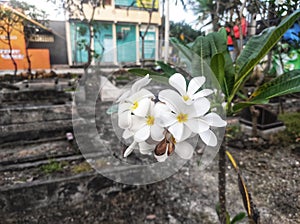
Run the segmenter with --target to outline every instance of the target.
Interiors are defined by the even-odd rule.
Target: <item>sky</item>
[[[187,12],[183,10],[183,6],[178,2],[177,7],[175,4],[175,0],[170,0],[170,20],[175,22],[179,22],[184,21],[189,24],[193,25],[194,24],[196,20],[196,16],[194,15],[192,11],[187,11]],[[58,14],[58,13],[55,9],[55,5],[46,1],[47,0],[21,0],[33,5],[34,5],[38,8],[42,9],[47,12],[50,16],[49,17],[50,20],[64,20],[64,16],[63,13]]]

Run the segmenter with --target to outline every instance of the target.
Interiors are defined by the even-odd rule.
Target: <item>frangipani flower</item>
[[[134,134],[134,140],[138,142],[142,142],[147,140],[150,136],[154,141],[161,141],[164,137],[164,128],[158,125],[157,123],[155,109],[154,109],[156,106],[153,101],[151,101],[148,113],[145,117],[136,117],[133,121],[142,125],[139,126],[139,130],[136,130]]]
[[[222,127],[226,126],[226,122],[210,108],[210,101],[205,97],[213,93],[213,90],[207,89],[199,90],[205,81],[205,77],[196,77],[191,80],[187,87],[185,78],[180,73],[176,73],[168,79],[170,84],[178,90],[165,89],[159,92],[157,98],[149,91],[143,88],[150,82],[149,75],[133,84],[132,88],[124,93],[119,99],[118,112],[118,125],[123,130],[122,138],[134,140],[124,152],[124,157],[130,155],[134,149],[139,149],[141,154],[148,154],[153,152],[156,159],[160,162],[164,161],[174,152],[184,159],[189,159],[192,157],[194,150],[193,146],[189,143],[188,139],[198,135],[207,146],[216,146],[218,142],[217,137],[210,127]]]
[[[119,104],[118,111],[118,124],[120,128],[124,129],[131,128],[132,124],[132,115],[138,116],[140,117],[144,117],[147,115],[151,102],[151,98],[154,98],[154,95],[149,91],[145,89],[141,89],[141,90],[135,93],[127,98],[123,100],[123,102]]]
[[[209,128],[209,124],[206,122],[202,122],[198,118],[204,115],[209,111],[210,107],[210,102],[206,98],[202,97],[190,105],[185,104],[181,96],[176,92],[172,90],[167,89],[160,92],[158,97],[161,102],[164,102],[157,105],[157,110],[159,110],[158,117],[160,125],[167,128],[170,133],[174,136],[176,142],[180,142],[190,137],[191,137],[192,133],[197,133],[207,131]]]
[[[191,104],[196,100],[202,97],[208,96],[209,95],[213,93],[213,90],[209,89],[205,89],[198,91],[204,83],[205,83],[206,79],[204,76],[200,76],[192,78],[187,88],[186,78],[185,80],[184,76],[179,73],[176,73],[170,77],[169,80],[169,84],[172,86],[179,92],[183,99],[185,103],[190,105]]]

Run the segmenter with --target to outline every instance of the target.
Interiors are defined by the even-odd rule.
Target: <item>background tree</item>
[[[203,32],[195,30],[188,24],[182,21],[182,22],[175,23],[171,21],[170,24],[170,35],[171,37],[175,37],[178,39],[179,39],[185,43],[188,43],[194,41],[198,36],[203,35],[204,35]]]
[[[24,14],[25,16],[32,20],[37,21],[41,24],[46,25],[47,21],[46,22],[46,17],[48,16],[44,10],[41,10],[35,7],[35,6],[22,1],[15,0],[11,0],[9,3],[10,6]],[[31,69],[31,61],[30,56],[28,50],[30,39],[31,37],[37,33],[40,27],[37,26],[27,19],[21,17],[20,20],[21,25],[22,24],[23,28],[24,29],[19,31],[23,34],[25,42],[25,50],[26,58],[28,65],[28,74],[32,74]]]
[[[9,55],[14,67],[14,76],[18,75],[17,74],[18,67],[13,55],[13,50],[12,41],[11,37],[14,30],[15,31],[21,32],[23,31],[17,28],[20,28],[20,24],[22,21],[22,19],[10,10],[4,5],[0,4],[0,19],[1,17],[0,26],[0,35],[4,38],[0,38],[0,42],[1,41],[8,45],[9,49]]]

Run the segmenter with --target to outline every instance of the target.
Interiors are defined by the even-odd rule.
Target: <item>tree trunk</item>
[[[254,108],[256,107],[252,106],[251,105],[250,110],[252,117],[252,137],[257,137],[258,135],[258,131],[257,127],[259,114],[261,114],[258,112],[260,111]]]
[[[9,50],[9,55],[13,63],[14,67],[14,78],[16,78],[17,72],[18,69],[17,64],[14,58],[13,59],[12,50],[13,50],[12,47],[10,35],[10,32],[7,33],[8,41],[9,48],[10,52]]]
[[[219,183],[218,184],[220,209],[219,212],[219,219],[221,224],[226,224],[226,138],[225,140],[221,146],[219,152],[219,174],[218,178]]]
[[[28,75],[32,76],[30,75],[32,75],[31,62],[30,56],[28,51],[28,47],[27,46],[29,45],[26,45],[26,50],[25,48],[26,54],[26,60],[27,58],[28,67],[27,71]]]

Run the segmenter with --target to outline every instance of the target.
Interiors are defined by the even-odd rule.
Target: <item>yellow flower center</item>
[[[135,110],[138,106],[138,102],[136,101],[134,101],[132,107],[131,105],[131,110]]]
[[[177,117],[177,119],[179,123],[183,123],[187,121],[188,119],[188,115],[186,114],[180,113]]]
[[[152,116],[148,116],[147,119],[146,123],[148,126],[152,126],[154,123],[154,117]]]
[[[187,95],[184,95],[183,98],[184,101],[187,101],[191,98]]]

